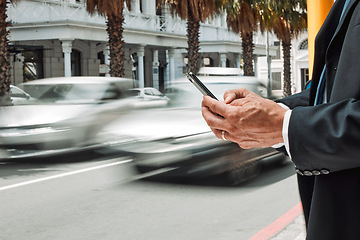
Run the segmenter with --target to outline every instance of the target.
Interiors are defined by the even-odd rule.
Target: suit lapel
[[[335,40],[335,39],[340,38],[344,38],[344,31],[342,31],[343,28],[347,28],[348,26],[349,21],[348,17],[351,17],[352,13],[354,8],[353,8],[359,0],[350,0],[350,1],[344,12],[344,13],[337,26],[333,36],[327,48],[326,57],[326,58],[330,58],[334,56],[334,54],[333,56],[334,51],[341,51],[335,49],[339,49],[338,43],[340,42]],[[326,87],[325,89],[328,103],[330,100],[331,94],[334,82],[332,81],[335,80],[328,77],[330,75],[326,75]],[[331,51],[328,49],[332,49]],[[332,56],[328,55],[331,54]]]
[[[336,31],[337,26],[339,22],[340,17],[345,0],[337,0],[334,4],[325,20],[318,33],[315,40],[315,59],[313,69],[314,69],[312,77],[312,81],[310,93],[310,105],[313,105],[316,93],[316,89],[320,79],[321,73],[323,69],[325,63],[326,53],[331,41],[332,37]]]
[[[330,42],[329,47],[331,46],[333,40],[338,34],[340,30],[343,26],[347,16],[348,15],[350,11],[353,6],[358,0],[350,0],[350,1],[346,9],[345,10],[343,17],[341,19],[338,24],[334,34]]]

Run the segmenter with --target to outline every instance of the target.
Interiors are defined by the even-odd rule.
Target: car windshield
[[[108,84],[97,84],[55,84],[57,85],[51,84],[31,84],[27,85],[25,84],[21,86],[22,89],[33,97],[41,101],[50,102],[62,101],[81,100],[94,100],[98,101],[104,98],[104,95],[107,89]]]
[[[127,94],[130,96],[138,96],[140,94],[140,90],[132,89],[128,90],[127,89]]]

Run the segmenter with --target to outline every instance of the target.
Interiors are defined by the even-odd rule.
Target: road
[[[12,162],[0,162],[0,211],[1,215],[0,230],[0,240],[70,240],[74,239],[97,240],[193,240],[205,239],[214,240],[247,240],[299,203],[294,166],[289,161],[283,164],[265,163],[262,171],[259,176],[238,186],[227,186],[220,178],[213,178],[196,180],[192,179],[171,180],[155,174],[151,178],[134,173],[131,158],[111,156],[113,157],[92,156],[91,161],[86,158],[79,160],[68,158],[44,161]]]

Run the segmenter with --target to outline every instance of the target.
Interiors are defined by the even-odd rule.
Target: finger
[[[227,101],[229,96],[229,100],[233,99],[235,94],[235,99],[246,98],[248,96],[256,94],[244,88],[240,88],[238,89],[228,90],[224,95],[225,102],[228,103]]]
[[[243,106],[247,104],[252,102],[254,100],[247,98],[242,98],[240,99],[236,99],[230,103],[229,104],[229,105],[234,106]]]
[[[205,107],[209,108],[209,109],[212,113],[220,115],[219,117],[222,118],[220,116],[224,116],[225,113],[228,106],[224,101],[219,101],[212,98],[208,96],[204,96],[203,101],[203,105],[201,106]]]
[[[246,149],[259,148],[260,146],[259,142],[255,140],[245,140],[247,141],[243,141],[237,144],[243,149]]]
[[[225,103],[228,104],[235,100],[237,97],[236,93],[234,91],[236,90],[227,90],[224,94],[223,98]]]
[[[216,136],[218,138],[225,141],[233,141],[230,139],[232,139],[231,135],[227,131],[219,129],[212,129],[213,132]]]
[[[212,112],[209,108],[205,106],[206,107],[202,107],[202,115],[206,122],[209,127],[213,129],[222,129],[221,125],[222,126],[223,125],[222,121],[225,119],[216,114]]]

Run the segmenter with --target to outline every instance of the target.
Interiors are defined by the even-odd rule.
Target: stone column
[[[170,67],[165,66],[167,67],[165,67],[164,76],[164,88],[166,88],[171,85],[170,82],[171,78],[170,80]],[[167,65],[170,61],[169,54],[169,50],[165,50],[165,60],[166,58],[165,62]]]
[[[132,3],[132,8],[133,12],[138,13],[142,12],[140,10],[140,0],[133,0]]]
[[[104,64],[106,64],[107,65],[109,70],[110,70],[110,51],[109,46],[105,46],[103,50],[104,58]],[[105,74],[106,77],[110,77],[110,73],[109,72]]]
[[[175,78],[175,50],[176,49],[172,48],[168,51],[169,57],[169,63],[170,73],[170,77],[169,81],[170,83],[174,82]]]
[[[240,70],[241,66],[241,55],[239,54],[235,54],[236,68],[239,68]]]
[[[221,27],[227,27],[227,16],[226,12],[222,12],[220,16],[221,16]]]
[[[220,55],[221,67],[227,68],[226,67],[226,61],[227,57],[226,59],[226,53],[220,53]]]
[[[12,66],[11,67],[12,75],[11,73],[12,84],[15,85],[28,81],[30,79],[24,79],[24,74],[23,69],[24,65],[24,61],[25,57],[20,54],[16,54],[11,56],[15,60],[11,62]]]
[[[158,50],[154,50],[153,55],[153,69],[152,67],[153,71],[152,70],[153,74],[153,87],[157,89],[159,89],[160,86],[159,81],[159,65],[158,54]]]
[[[138,75],[139,87],[142,88],[145,86],[144,69],[144,60],[145,50],[145,46],[141,45],[143,46],[138,47],[137,51],[138,61]]]
[[[156,5],[155,0],[144,0],[146,1],[142,1],[142,6],[143,14],[152,15],[156,15]]]
[[[254,76],[258,76],[258,72],[257,74],[258,68],[258,56],[256,55],[254,55]]]
[[[71,77],[71,59],[72,45],[72,41],[74,40],[60,40],[62,43],[62,50],[64,54],[64,76],[67,77]]]

